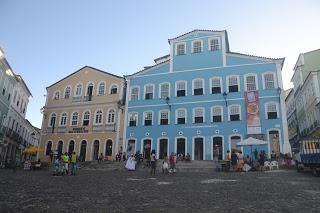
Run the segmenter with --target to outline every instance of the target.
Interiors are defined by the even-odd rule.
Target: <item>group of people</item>
[[[74,151],[70,154],[66,152],[62,155],[56,157],[54,161],[54,171],[53,175],[57,176],[58,175],[71,175],[75,176],[76,175],[77,163],[77,156],[75,152]],[[70,170],[70,174],[69,172]]]

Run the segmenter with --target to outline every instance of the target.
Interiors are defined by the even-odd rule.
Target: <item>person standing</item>
[[[174,152],[173,154],[173,151],[169,157],[170,169],[171,174],[172,173],[175,173],[175,168],[176,164]]]
[[[231,164],[233,168],[233,171],[236,171],[237,167],[238,157],[236,153],[234,152],[236,151],[232,151],[231,158]]]
[[[150,162],[151,166],[151,175],[155,176],[153,175],[155,175],[156,167],[156,159],[155,150],[153,150],[152,149]]]
[[[64,152],[66,153],[62,156],[64,164],[66,174],[68,175],[69,171],[68,173],[69,169],[68,166],[69,168],[69,160],[70,160],[69,156],[67,152]]]
[[[71,155],[71,175],[75,176],[76,174],[77,160],[77,156],[75,152],[74,151]]]

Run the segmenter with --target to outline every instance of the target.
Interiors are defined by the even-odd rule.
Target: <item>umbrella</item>
[[[239,146],[250,146],[251,148],[251,160],[252,158],[252,146],[255,145],[264,145],[268,143],[265,141],[250,137],[236,144]]]
[[[44,150],[37,147],[31,147],[33,146],[25,148],[23,152],[29,154],[33,154],[44,151]]]

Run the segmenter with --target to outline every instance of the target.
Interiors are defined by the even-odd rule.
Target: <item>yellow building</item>
[[[123,143],[122,138],[123,134],[124,98],[124,81],[122,77],[111,74],[88,66],[86,66],[48,87],[47,88],[47,99],[46,104],[43,109],[43,117],[41,139],[41,143],[40,147],[45,151],[39,154],[39,158],[48,160],[51,152],[58,155],[65,152],[71,152],[74,150],[81,160],[85,161],[89,161],[97,159],[101,153],[110,159],[114,157],[122,148]]]

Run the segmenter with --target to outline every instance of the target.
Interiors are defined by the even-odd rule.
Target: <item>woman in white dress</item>
[[[125,168],[129,169],[127,170],[130,171],[134,171],[135,169],[135,159],[133,155],[131,155],[128,159],[126,163]]]

